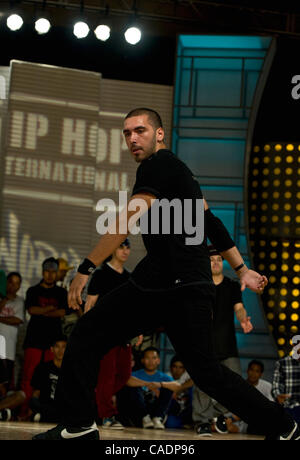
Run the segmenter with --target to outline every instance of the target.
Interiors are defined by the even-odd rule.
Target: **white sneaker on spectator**
[[[40,413],[36,413],[33,418],[33,422],[40,422],[41,418],[41,414]]]
[[[146,429],[154,428],[154,424],[149,414],[145,416],[144,416],[142,420],[143,428]]]
[[[163,419],[160,417],[154,417],[153,419],[154,429],[165,429],[165,425],[163,423]]]
[[[109,418],[104,418],[103,421],[102,428],[105,429],[110,428],[108,429],[123,430],[124,428],[124,426],[114,417],[116,416],[113,416]]]
[[[9,421],[11,418],[11,410],[7,408],[0,410],[0,421]]]

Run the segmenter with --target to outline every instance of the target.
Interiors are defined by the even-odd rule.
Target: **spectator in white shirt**
[[[263,394],[267,398],[271,401],[274,401],[271,391],[272,391],[272,384],[269,382],[261,378],[263,374],[264,370],[264,364],[260,361],[256,360],[252,360],[248,365],[247,374],[247,381]],[[232,415],[231,418],[226,419],[226,424],[229,432],[234,433],[243,433],[254,434],[258,435],[261,434],[254,425],[249,425],[234,415]]]

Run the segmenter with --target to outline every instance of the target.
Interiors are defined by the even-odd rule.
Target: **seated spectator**
[[[20,391],[8,391],[8,376],[6,364],[5,360],[0,359],[0,421],[8,421],[13,418],[17,415],[15,411],[22,405],[25,400],[25,396],[24,392]]]
[[[300,358],[296,359],[296,357],[300,355],[296,353],[296,356],[287,356],[277,361],[275,365],[272,386],[272,394],[275,400],[280,404],[290,413],[297,423],[300,423]]]
[[[16,272],[12,272],[7,275],[6,295],[0,302],[0,334],[5,338],[5,351],[6,355],[5,357],[8,375],[9,384],[9,388],[14,389],[13,376],[14,378],[14,366],[16,354],[16,348],[18,333],[18,326],[24,322],[24,299],[16,294],[21,286],[22,279],[20,274]]]
[[[45,260],[42,265],[43,277],[41,281],[36,285],[27,290],[25,301],[25,307],[31,316],[27,328],[24,343],[24,357],[23,372],[21,388],[25,393],[28,402],[32,395],[31,381],[34,370],[41,360],[48,361],[53,359],[53,354],[50,349],[55,338],[62,335],[62,325],[61,318],[63,318],[68,308],[67,297],[67,291],[63,288],[56,285],[56,278],[58,267],[58,261],[52,257]],[[24,420],[26,419],[28,410],[24,404],[23,413]]]
[[[173,393],[171,404],[168,410],[168,417],[165,426],[168,428],[182,428],[185,426],[190,426],[193,424],[192,417],[192,394],[193,382],[186,370],[183,363],[176,354],[171,360],[170,365],[170,373],[168,373],[180,386],[178,390]]]
[[[35,368],[31,383],[33,390],[32,397],[30,400],[29,404],[32,411],[31,418],[33,421],[52,422],[50,423],[58,422],[59,418],[59,409],[54,400],[57,383],[67,342],[67,338],[63,336],[56,339],[51,348],[53,355],[53,360],[46,362],[42,362]]]
[[[264,370],[264,364],[260,361],[256,360],[252,360],[248,365],[247,374],[247,382],[255,387],[259,391],[267,398],[272,401],[274,400],[271,393],[272,387],[271,383],[261,378],[263,374]],[[257,428],[253,425],[248,425],[238,417],[234,415],[232,415],[226,419],[226,424],[229,432],[234,433],[243,433],[254,434],[258,435],[261,434]]]
[[[124,420],[124,424],[136,426],[141,426],[144,428],[165,429],[164,420],[172,398],[173,392],[177,390],[180,386],[172,377],[158,370],[160,359],[159,350],[154,347],[150,347],[144,350],[142,360],[143,368],[133,372],[125,387],[118,393],[117,397],[120,417]]]

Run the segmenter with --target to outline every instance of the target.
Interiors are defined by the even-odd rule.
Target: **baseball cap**
[[[130,241],[127,237],[121,244],[120,246],[125,246],[129,248],[130,248]]]
[[[58,269],[58,261],[54,257],[50,257],[50,258],[45,259],[43,263],[42,262],[42,267],[43,271],[48,270],[53,270],[57,271]]]
[[[209,256],[214,256],[218,255],[222,257],[223,261],[224,260],[223,256],[221,256],[220,252],[216,249],[215,249],[213,245],[209,245],[208,248],[209,252]]]
[[[74,268],[74,266],[69,266],[67,260],[63,258],[59,258],[57,259],[59,266],[58,270],[63,270],[68,271]]]

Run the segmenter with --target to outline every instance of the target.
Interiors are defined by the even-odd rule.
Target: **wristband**
[[[87,275],[89,275],[93,273],[96,268],[96,265],[88,259],[86,257],[81,264],[79,266],[77,271],[82,274]]]
[[[245,266],[245,263],[243,263],[233,269],[236,271],[239,271],[241,268]]]

